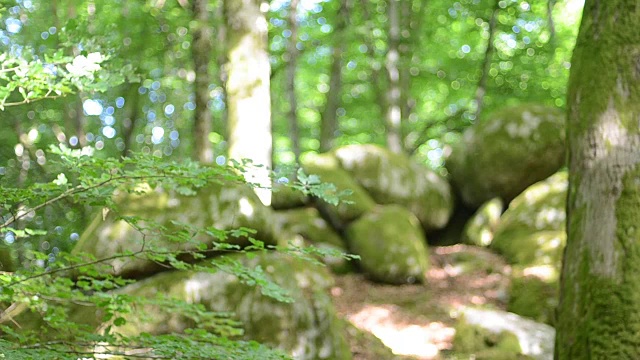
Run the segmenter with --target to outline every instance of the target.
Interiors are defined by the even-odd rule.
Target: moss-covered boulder
[[[559,287],[558,278],[555,276],[544,276],[544,274],[538,274],[531,268],[525,269],[516,269],[511,278],[511,284],[509,290],[509,297],[507,307],[508,311],[531,319],[541,323],[545,323],[553,326],[555,323],[555,311],[558,304]]]
[[[302,192],[284,184],[275,184],[272,189],[271,207],[276,210],[281,210],[292,209],[302,207],[306,204],[308,200]]]
[[[351,356],[346,338],[346,330],[343,322],[337,315],[328,292],[334,281],[325,268],[278,253],[265,253],[250,259],[240,256],[234,258],[250,268],[260,267],[268,278],[287,292],[293,301],[288,304],[263,295],[260,288],[248,285],[233,275],[221,272],[214,273],[202,272],[176,271],[161,273],[124,288],[123,292],[133,296],[152,298],[158,295],[166,296],[190,303],[200,304],[210,311],[232,313],[231,319],[241,322],[244,333],[243,338],[282,349],[291,354],[295,359],[316,360],[324,359],[349,360]],[[152,334],[180,333],[186,329],[195,327],[208,330],[205,324],[197,324],[175,311],[165,311],[147,305],[143,315],[140,311],[127,315],[128,322],[124,326],[114,327],[114,331],[126,335],[132,335],[144,332]],[[100,319],[100,313],[93,316]]]
[[[453,342],[453,348],[457,358],[469,358],[489,360],[508,360],[524,358],[518,339],[514,334],[506,331],[494,332],[481,327],[472,325],[468,323],[463,316],[457,320],[455,327],[456,332]]]
[[[153,190],[143,186],[140,194],[122,194],[116,199],[120,206],[120,214],[108,213],[105,217],[101,214],[95,217],[83,234],[73,250],[73,254],[88,253],[102,259],[126,251],[136,252],[144,247],[148,250],[152,245],[173,250],[194,250],[199,243],[226,242],[242,245],[248,244],[246,237],[230,237],[224,240],[200,234],[193,242],[180,244],[164,237],[159,237],[152,231],[140,231],[123,220],[119,220],[117,216],[137,216],[154,222],[170,230],[176,228],[175,222],[186,224],[198,229],[213,227],[222,230],[230,230],[242,227],[250,228],[258,231],[251,236],[268,244],[277,244],[277,235],[274,231],[272,209],[263,205],[255,194],[248,186],[227,184],[223,185],[215,183],[199,190],[195,196],[181,195],[174,191],[160,188]],[[140,277],[158,270],[158,265],[153,262],[140,259],[122,258],[109,262],[110,271],[114,274],[130,277]],[[143,229],[147,224],[141,221],[136,225]]]
[[[450,187],[447,181],[425,166],[417,163],[405,155],[395,154],[380,146],[368,144],[369,145],[351,145],[338,148],[333,151],[341,166],[351,174],[369,193],[378,204],[399,204],[410,210],[420,221],[426,231],[445,227],[451,215],[453,207],[453,199]]]
[[[315,208],[308,207],[274,212],[274,217],[276,228],[276,232],[289,232],[299,234],[311,243],[316,244],[324,243],[333,245],[339,247],[344,247],[344,242],[331,226],[322,218],[318,210]]]
[[[451,155],[447,160],[446,166],[450,174],[450,179],[466,204],[476,207],[495,197],[499,197],[508,203],[529,186],[548,177],[560,169],[565,162],[565,116],[561,109],[529,104],[506,108],[494,113],[466,130],[460,143],[453,147]]]
[[[453,344],[453,351],[456,359],[468,359],[470,355],[477,359],[496,360],[526,359],[545,360],[553,360],[553,352],[555,331],[552,327],[526,319],[514,314],[502,311],[471,308],[463,308],[456,324],[456,333]]]
[[[350,190],[352,194],[342,198],[338,206],[335,206],[318,199],[317,206],[332,220],[332,225],[337,227],[342,228],[348,223],[356,219],[373,208],[376,204],[369,195],[347,172],[340,168],[338,161],[330,154],[308,155],[303,161],[303,170],[309,175],[318,175],[323,183],[331,183],[335,185],[338,194],[346,190]]]
[[[393,284],[400,284],[424,281],[428,265],[428,253],[424,233],[417,218],[409,211],[398,205],[384,205],[376,208],[351,224],[346,230],[349,251],[361,257],[359,263],[364,273],[373,280]]]
[[[509,204],[509,208],[503,215],[497,228],[490,247],[504,255],[507,260],[513,264],[523,267],[532,266],[550,266],[559,269],[564,246],[566,242],[565,225],[565,208],[567,185],[567,172],[560,172],[545,180],[532,185]]]
[[[498,225],[504,206],[502,200],[499,198],[495,198],[483,204],[465,225],[463,232],[463,242],[467,244],[485,247],[490,245],[493,239],[495,231]]]
[[[319,211],[315,208],[309,207],[274,212],[275,228],[276,232],[282,234],[293,234],[302,237],[303,241],[296,245],[303,245],[305,242],[321,250],[325,250],[338,251],[344,253],[348,253],[345,242],[342,239],[335,231],[320,215]],[[347,260],[343,257],[331,256],[322,256],[320,260],[331,268],[334,273],[345,273],[352,270],[352,262]]]

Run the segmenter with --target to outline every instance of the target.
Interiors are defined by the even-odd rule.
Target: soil
[[[504,310],[509,278],[510,268],[501,257],[485,249],[462,245],[431,248],[430,262],[431,266],[425,283],[398,286],[379,284],[370,281],[360,274],[335,275],[335,285],[331,291],[338,312],[355,327],[380,339],[393,353],[389,359],[446,359],[455,333],[454,327],[457,310],[465,306],[480,306]],[[377,360],[381,358],[379,347],[372,346],[371,335],[355,336],[351,331],[350,342],[354,360]]]

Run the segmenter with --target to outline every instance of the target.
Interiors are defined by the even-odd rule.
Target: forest
[[[640,4],[633,0],[49,0],[0,0],[0,345],[1,359],[286,359],[307,360],[514,359],[640,359],[640,79]]]

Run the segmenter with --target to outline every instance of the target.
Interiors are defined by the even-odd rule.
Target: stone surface
[[[284,210],[297,208],[302,207],[306,204],[308,200],[302,192],[295,189],[289,186],[281,184],[275,184],[272,189],[271,207],[276,210]]]
[[[560,169],[565,163],[565,115],[560,109],[531,104],[506,108],[490,115],[464,132],[461,142],[454,146],[446,164],[452,183],[467,205],[477,207],[495,197],[499,197],[507,203],[532,184],[548,177]]]
[[[336,159],[330,154],[307,156],[303,162],[303,169],[309,175],[318,175],[321,182],[334,184],[338,193],[347,190],[351,190],[351,195],[345,196],[337,207],[321,200],[317,200],[316,205],[330,217],[333,219],[334,225],[342,228],[348,223],[356,219],[372,209],[375,205],[375,203],[368,193],[345,171],[341,169]]]
[[[397,284],[420,282],[424,281],[426,272],[428,268],[428,252],[423,231],[417,218],[409,211],[398,205],[381,205],[350,225],[346,231],[349,251],[361,257],[359,263],[365,274],[373,280],[386,283]]]
[[[366,145],[351,145],[338,148],[333,151],[341,166],[352,175],[355,180],[365,188],[376,202],[380,204],[396,204],[401,205],[410,210],[420,221],[426,231],[442,228],[446,225],[452,213],[453,203],[451,189],[447,181],[425,166],[416,162],[404,155],[395,154],[386,149],[376,145],[368,144]]]
[[[275,228],[275,232],[289,232],[300,235],[311,243],[316,244],[324,243],[333,245],[339,247],[345,247],[344,242],[331,226],[323,219],[317,209],[309,207],[310,208],[302,208],[278,211],[274,212]]]
[[[328,291],[333,282],[325,268],[278,253],[264,253],[252,259],[247,259],[240,256],[234,257],[250,268],[261,267],[268,278],[287,292],[294,302],[286,303],[264,296],[258,287],[248,285],[235,276],[221,272],[214,273],[202,272],[175,271],[158,274],[122,289],[127,294],[149,298],[161,294],[191,303],[201,304],[208,310],[216,312],[233,312],[232,318],[241,322],[244,330],[243,339],[255,341],[284,350],[298,360],[347,360],[351,359],[344,322],[337,317]],[[166,312],[150,307],[145,310],[154,316],[138,317],[138,313],[128,316],[128,324],[114,328],[116,332],[130,335],[145,332],[159,334],[183,331],[195,325],[179,313]]]
[[[177,228],[172,222],[184,223],[199,229],[213,227],[223,230],[230,230],[244,227],[257,230],[252,236],[268,244],[277,244],[277,236],[273,228],[272,210],[262,204],[256,195],[249,187],[242,185],[222,185],[214,183],[205,188],[199,190],[195,196],[178,195],[175,191],[160,189],[152,190],[143,187],[143,194],[127,194],[119,196],[117,201],[120,205],[120,216],[139,216],[171,229]],[[134,252],[151,245],[175,250],[195,249],[199,243],[226,242],[242,245],[249,245],[246,238],[229,238],[224,241],[210,236],[201,235],[195,238],[193,243],[179,244],[163,237],[159,237],[150,231],[139,231],[123,220],[119,220],[116,214],[111,212],[105,217],[101,214],[95,217],[82,235],[73,250],[73,254],[88,253],[98,258],[104,258],[126,251]],[[124,260],[116,259],[108,263],[113,274],[137,277],[156,272],[159,266],[151,261],[128,258]],[[144,228],[147,224],[141,221],[137,225]]]
[[[493,342],[498,346],[502,341],[503,346],[501,350],[492,354],[492,356],[481,358],[488,359],[520,359],[513,344],[505,333],[513,334],[517,339],[521,354],[537,360],[549,360],[553,359],[555,331],[551,326],[526,319],[518,315],[502,311],[471,308],[462,308],[460,317],[467,327],[472,326],[477,329],[485,330],[486,332],[474,330],[475,334],[480,336],[465,336],[464,343],[465,348],[458,346],[467,352],[471,350],[482,351],[486,349],[487,338],[488,334],[500,335]],[[503,357],[505,351],[508,351],[508,357]],[[458,351],[454,342],[454,350]],[[469,331],[465,331],[468,335]]]
[[[483,204],[465,225],[463,232],[463,242],[472,245],[485,247],[490,245],[493,239],[495,232],[500,220],[504,206],[502,200],[498,198],[495,198]]]
[[[559,269],[564,246],[566,242],[565,225],[565,208],[567,185],[567,172],[561,172],[531,186],[509,204],[509,208],[502,216],[490,247],[504,255],[507,260],[513,264],[521,266],[552,266]]]

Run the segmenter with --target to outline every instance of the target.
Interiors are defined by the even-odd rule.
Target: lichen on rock
[[[371,144],[364,145],[351,145],[338,148],[333,151],[340,164],[358,183],[364,187],[378,204],[396,204],[401,205],[410,210],[420,221],[426,231],[443,228],[447,223],[453,210],[453,199],[451,189],[447,181],[439,175],[425,166],[416,162],[405,155],[392,153],[387,149]]]
[[[565,114],[560,109],[531,104],[525,104],[500,110],[483,119],[465,131],[460,142],[454,145],[446,164],[452,183],[467,205],[477,207],[486,201],[498,196],[508,203],[529,186],[538,181],[543,180],[557,171],[565,164]]]

